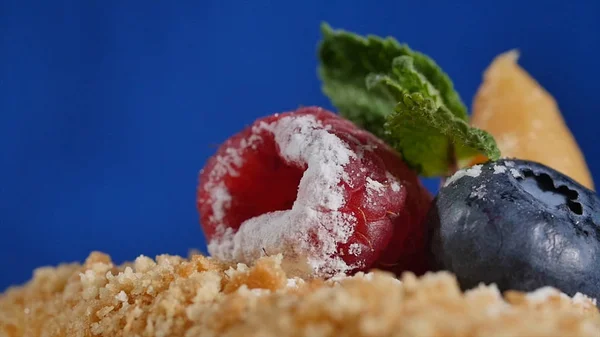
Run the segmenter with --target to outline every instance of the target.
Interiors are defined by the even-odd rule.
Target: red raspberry
[[[265,254],[283,254],[285,267],[290,273],[325,277],[374,268],[398,271],[409,270],[421,273],[425,267],[425,233],[421,225],[431,200],[430,194],[423,188],[415,174],[407,167],[398,154],[376,137],[335,114],[315,106],[259,119],[251,126],[227,140],[201,171],[197,197],[197,203],[210,254],[222,259],[248,263]]]

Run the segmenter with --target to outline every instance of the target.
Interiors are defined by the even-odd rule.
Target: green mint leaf
[[[422,175],[428,177],[446,175],[453,161],[469,158],[480,153],[493,160],[500,158],[500,153],[492,136],[485,131],[471,127],[464,119],[460,118],[448,109],[436,88],[420,73],[416,69],[412,57],[402,56],[394,59],[390,75],[369,74],[366,80],[368,88],[378,88],[384,90],[396,100],[395,112],[386,117],[386,140],[402,154],[406,163]]]
[[[371,35],[365,37],[341,30],[333,30],[328,24],[323,23],[321,29],[323,38],[320,43],[318,53],[320,62],[318,72],[322,82],[322,90],[329,97],[333,104],[342,115],[364,128],[379,136],[383,136],[384,130],[383,126],[386,116],[392,112],[396,102],[384,91],[377,89],[367,90],[365,79],[369,73],[386,73],[390,71],[394,59],[399,56],[411,56],[418,71],[438,90],[440,97],[446,106],[460,118],[467,119],[467,110],[459,96],[453,89],[453,85],[447,74],[442,71],[436,63],[425,55],[412,50],[406,44],[401,44],[392,37],[381,38]]]
[[[333,30],[328,24],[322,24],[323,39],[319,46],[319,75],[322,81],[322,89],[342,115],[358,125],[383,138],[403,155],[406,162],[423,176],[437,176],[449,174],[448,169],[458,161],[464,162],[478,154],[482,154],[493,160],[500,157],[499,151],[493,138],[486,132],[469,126],[467,110],[447,74],[429,57],[416,51],[390,37],[382,38],[370,35],[365,37],[341,30]]]

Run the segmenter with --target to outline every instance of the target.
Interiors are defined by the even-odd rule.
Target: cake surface
[[[492,285],[461,292],[453,275],[444,272],[427,274],[420,278],[405,273],[399,280],[391,274],[376,271],[328,280],[289,278],[281,267],[281,256],[263,257],[250,267],[243,264],[229,265],[203,255],[192,255],[188,258],[164,255],[153,259],[141,256],[131,263],[115,266],[108,255],[93,252],[83,265],[71,264],[37,269],[32,280],[23,286],[10,289],[0,297],[0,335],[9,337],[28,336],[321,336],[580,336],[597,337],[600,330],[600,315],[594,301],[580,294],[571,298],[551,288],[543,288],[531,293],[507,292],[503,295]]]

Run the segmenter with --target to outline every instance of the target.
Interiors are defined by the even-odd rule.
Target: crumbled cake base
[[[600,314],[592,301],[581,295],[571,298],[547,287],[532,293],[506,292],[503,297],[494,286],[484,286],[462,293],[452,274],[441,272],[417,278],[407,273],[399,280],[387,273],[375,272],[325,281],[288,278],[280,266],[281,256],[264,257],[251,267],[240,264],[234,267],[200,255],[192,255],[189,259],[165,255],[155,258],[140,257],[131,263],[115,267],[109,257],[101,253],[92,253],[83,265],[73,264],[35,270],[33,279],[27,285],[10,289],[0,296],[0,336],[237,336],[454,336],[458,337],[473,336],[582,336],[597,337],[600,330]]]

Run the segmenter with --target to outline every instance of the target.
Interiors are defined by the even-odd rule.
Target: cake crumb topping
[[[71,264],[37,269],[32,280],[24,286],[12,288],[0,296],[0,336],[14,337],[129,336],[149,337],[168,336],[370,336],[443,336],[448,337],[483,336],[597,337],[600,330],[600,315],[593,300],[581,294],[570,297],[553,288],[543,288],[528,294],[510,291],[502,295],[494,285],[478,287],[462,293],[454,276],[448,272],[428,273],[420,278],[408,273],[397,279],[392,274],[376,271],[348,276],[338,276],[329,280],[290,278],[282,268],[283,256],[277,255],[261,258],[252,265],[230,264],[203,255],[193,255],[188,258],[165,255],[153,259],[141,256],[132,263],[115,266],[107,255],[93,252],[83,265]]]

